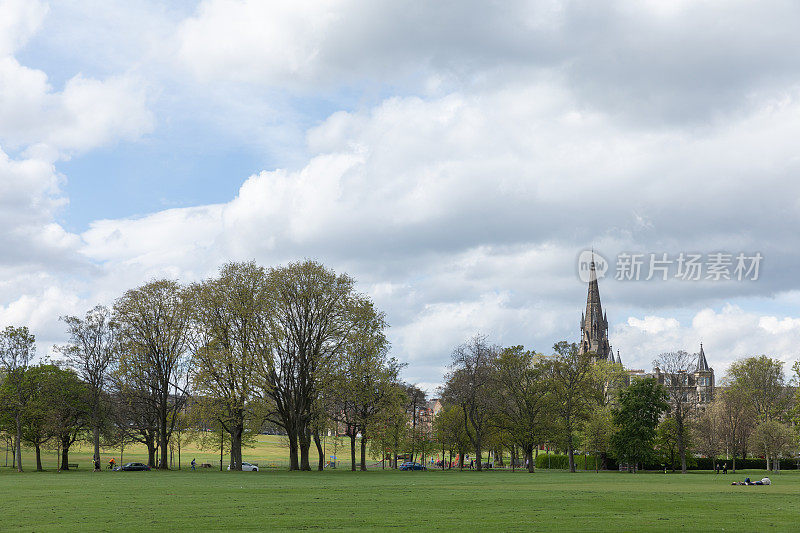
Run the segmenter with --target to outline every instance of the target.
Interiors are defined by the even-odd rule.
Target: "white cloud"
[[[708,308],[699,310],[688,323],[682,324],[670,317],[647,316],[642,320],[635,317],[629,317],[626,324],[618,324],[612,330],[610,337],[615,347],[620,349],[626,366],[650,370],[652,361],[661,352],[683,350],[693,353],[699,351],[699,344],[703,342],[706,358],[720,380],[725,373],[730,363],[741,358],[764,354],[784,361],[786,371],[798,357],[797,347],[800,342],[800,319],[791,317],[781,317],[748,312],[737,306],[727,304],[718,311]]]
[[[788,358],[800,319],[723,307],[725,302],[798,290],[800,191],[795,139],[800,137],[800,80],[796,55],[784,53],[798,46],[792,5],[722,10],[718,4],[613,3],[602,9],[588,3],[430,3],[413,7],[388,1],[274,2],[207,0],[168,37],[170,18],[151,6],[138,9],[120,44],[112,29],[129,13],[120,5],[102,10],[102,32],[82,32],[79,24],[56,35],[81,42],[84,55],[114,56],[114,70],[92,75],[69,71],[51,79],[43,69],[27,67],[20,52],[48,19],[41,3],[0,3],[0,214],[0,247],[9,251],[0,264],[0,321],[30,321],[48,337],[57,335],[56,316],[72,306],[75,314],[97,301],[108,303],[125,289],[158,275],[190,280],[211,274],[221,262],[254,258],[267,265],[310,256],[354,275],[389,315],[396,354],[414,363],[408,374],[417,382],[435,383],[454,346],[480,330],[499,343],[525,345],[546,352],[553,340],[575,337],[586,288],[575,277],[575,252],[593,244],[611,258],[617,251],[672,252],[699,250],[761,251],[765,256],[762,280],[753,284],[603,283],[604,303],[615,326],[611,339],[626,363],[647,366],[658,350],[694,348],[702,337],[716,367],[757,347]],[[148,133],[157,123],[147,100],[156,94],[160,121],[204,117],[208,123],[249,140],[255,130],[275,128],[274,139],[292,138],[309,121],[305,145],[286,148],[308,158],[247,176],[234,199],[131,218],[96,220],[80,236],[64,231],[57,218],[67,201],[56,165],[61,159]],[[696,310],[691,326],[664,312]],[[193,103],[183,115],[169,115],[185,98]],[[321,120],[305,108],[335,110]]]

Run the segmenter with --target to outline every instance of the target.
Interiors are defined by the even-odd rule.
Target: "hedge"
[[[544,453],[537,456],[536,467],[542,469],[554,469],[567,470],[569,466],[568,456],[564,454],[550,454],[548,463],[548,455]],[[766,465],[765,460],[760,458],[736,458],[736,470],[742,470],[751,469],[764,470]],[[714,464],[712,458],[687,457],[687,468],[691,470],[714,470]],[[589,470],[595,470],[595,459],[594,455],[586,456],[575,453],[574,458],[577,470],[584,470],[587,462]],[[780,470],[798,470],[797,461],[793,459],[780,459]],[[660,470],[664,468],[661,463],[644,463],[644,470]],[[727,463],[729,472],[734,468],[732,459],[718,458],[717,463],[721,469],[723,463]],[[614,459],[609,457],[606,461],[607,470],[618,470],[618,464]]]

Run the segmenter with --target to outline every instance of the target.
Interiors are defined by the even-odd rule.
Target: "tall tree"
[[[757,357],[750,357],[736,361],[730,365],[728,372],[728,380],[731,387],[742,391],[751,401],[758,417],[761,422],[772,420],[780,416],[788,406],[788,397],[782,361],[762,355]]]
[[[28,365],[35,355],[35,336],[29,332],[27,327],[16,327],[8,326],[0,334],[0,364],[5,374],[4,384],[8,386],[11,393],[8,404],[14,422],[15,440],[14,447],[18,473],[23,471],[21,453],[22,425],[22,414],[28,399],[24,385],[24,378]]]
[[[735,474],[737,456],[745,457],[750,435],[756,424],[756,412],[752,401],[742,389],[728,387],[722,390],[718,390],[713,403],[719,415],[719,432],[723,443],[732,456],[732,467]]]
[[[786,385],[782,361],[762,355],[757,357],[750,357],[736,361],[730,365],[728,372],[728,379],[731,389],[736,391],[744,397],[749,398],[756,415],[759,424],[779,419],[785,414],[791,403],[791,395]],[[770,465],[770,454],[771,447],[767,447],[767,465]]]
[[[194,393],[198,401],[212,401],[223,429],[230,435],[230,470],[242,470],[242,441],[247,426],[253,419],[253,402],[258,370],[263,367],[264,352],[257,339],[267,333],[265,326],[268,321],[264,315],[268,296],[268,286],[264,269],[251,262],[228,264],[222,267],[218,277],[194,284],[190,289],[192,303],[192,380]]]
[[[268,420],[284,428],[289,439],[290,469],[310,470],[309,451],[323,376],[329,375],[332,363],[341,352],[348,337],[356,327],[358,319],[354,310],[362,307],[369,299],[355,292],[353,279],[346,275],[338,275],[317,262],[308,260],[271,269],[268,274],[270,295],[266,311],[269,322],[267,329],[268,334],[260,339],[262,350],[268,354],[259,373],[261,390],[267,395],[275,410]]]
[[[772,470],[773,458],[776,462],[782,454],[790,452],[796,441],[796,437],[790,428],[786,425],[776,420],[768,420],[759,424],[754,430],[751,436],[751,441],[753,448],[764,453],[767,471]]]
[[[597,471],[601,468],[606,469],[605,460],[606,456],[611,449],[611,439],[616,428],[613,421],[613,413],[611,405],[598,405],[591,410],[583,426],[583,440],[585,449],[595,455],[595,470]],[[601,457],[604,461],[601,467]]]
[[[23,383],[22,387],[27,398],[26,404],[22,412],[22,438],[25,442],[34,447],[36,460],[36,471],[43,471],[41,459],[41,447],[53,437],[50,421],[50,412],[54,405],[62,400],[57,394],[53,394],[54,390],[51,384],[53,371],[58,369],[53,365],[47,364],[38,364],[28,368],[23,377]]]
[[[661,370],[664,375],[664,387],[667,392],[670,406],[669,415],[675,422],[676,438],[681,464],[681,473],[687,473],[686,455],[689,444],[688,440],[689,424],[698,403],[690,394],[690,375],[696,368],[697,355],[692,355],[684,351],[661,353],[653,362],[653,366]]]
[[[613,422],[618,428],[611,438],[611,443],[618,457],[630,464],[634,464],[645,461],[653,453],[653,444],[656,434],[656,427],[662,414],[668,409],[667,392],[651,377],[637,380],[627,388],[620,389],[617,403],[613,410]]]
[[[563,429],[563,434],[568,454],[570,472],[575,472],[574,447],[574,436],[580,422],[587,417],[593,402],[593,396],[598,389],[596,382],[597,375],[593,369],[593,352],[581,353],[578,344],[561,341],[554,345],[554,355],[547,360],[547,368],[549,385],[553,398],[556,412],[559,416]]]
[[[185,395],[175,395],[175,384],[183,385],[179,389],[185,390],[187,356],[189,345],[189,332],[190,310],[187,293],[177,282],[165,279],[150,282],[140,287],[128,291],[115,303],[114,310],[123,350],[119,363],[130,383],[129,392],[140,395],[138,400],[151,407],[157,421],[158,445],[160,453],[159,468],[168,469],[168,443],[176,419],[174,415],[180,410],[185,400]]]
[[[712,463],[716,464],[717,457],[720,453],[724,441],[722,435],[722,419],[723,415],[721,405],[717,402],[713,402],[698,414],[696,423],[693,427],[694,441],[694,449],[701,454],[712,459]]]
[[[535,352],[526,350],[521,346],[513,346],[502,350],[495,362],[494,385],[495,399],[493,403],[497,424],[507,433],[514,445],[519,446],[525,455],[528,471],[532,473],[535,469],[533,453],[535,447],[542,439],[552,405],[549,403],[551,399],[547,386],[545,369],[540,357]]]
[[[101,430],[107,417],[106,409],[107,403],[105,395],[111,373],[114,369],[119,353],[119,348],[116,322],[112,319],[111,312],[108,308],[99,305],[86,313],[84,318],[73,316],[62,316],[61,320],[66,324],[69,337],[68,343],[58,348],[89,388],[89,409],[91,421],[94,456],[99,458]]]
[[[85,431],[87,427],[93,423],[91,407],[93,390],[73,370],[52,366],[46,386],[45,396],[53,399],[48,415],[52,433],[59,443],[61,454],[61,470],[69,469],[69,452],[72,445]]]
[[[467,342],[456,348],[452,355],[451,372],[447,375],[443,398],[447,402],[460,406],[464,422],[464,429],[474,449],[477,470],[482,470],[482,452],[490,427],[492,408],[492,383],[494,364],[499,350],[487,343],[485,337],[475,336]]]

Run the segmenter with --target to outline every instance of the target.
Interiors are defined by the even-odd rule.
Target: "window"
[[[699,377],[698,380],[698,385],[706,387],[711,385],[711,382],[710,377],[703,376],[705,377]]]

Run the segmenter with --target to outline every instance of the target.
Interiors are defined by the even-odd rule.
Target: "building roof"
[[[700,351],[698,355],[698,360],[697,364],[696,371],[700,372],[701,371],[709,371],[711,370],[706,359],[702,343],[700,343]]]

